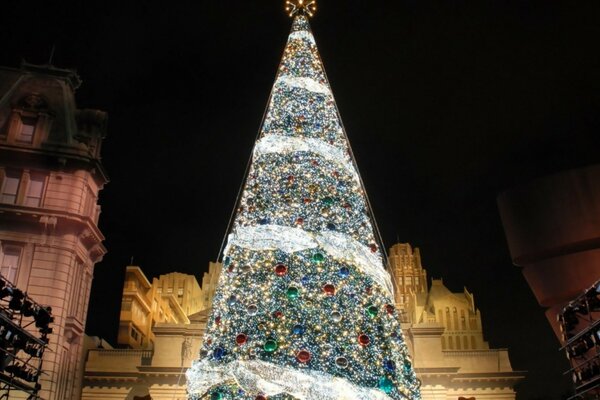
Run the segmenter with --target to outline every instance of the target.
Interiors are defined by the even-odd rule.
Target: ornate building
[[[98,227],[100,208],[97,203],[98,194],[108,180],[100,161],[101,144],[106,132],[107,114],[101,111],[76,109],[75,92],[82,82],[75,72],[50,66],[37,66],[24,63],[20,69],[0,68],[0,273],[41,304],[51,306],[54,319],[49,345],[51,351],[45,351],[40,396],[46,400],[78,399],[81,387],[83,337],[94,265],[100,261],[106,250],[102,244],[104,238]]]
[[[414,358],[415,370],[422,382],[421,392],[423,400],[470,398],[501,399],[514,400],[516,396],[514,385],[524,378],[523,372],[516,372],[512,369],[506,349],[490,349],[488,344],[484,339],[480,312],[475,306],[474,296],[465,289],[459,293],[453,293],[444,285],[442,279],[433,279],[431,287],[428,286],[426,270],[422,267],[419,249],[414,249],[408,244],[398,243],[389,250],[389,270],[394,281],[398,306],[403,312],[403,326],[406,338]]]
[[[222,267],[220,263],[210,262],[208,272],[204,274],[201,288],[194,276],[174,272],[153,279],[151,284],[138,266],[127,266],[123,292],[118,341],[120,349],[114,349],[98,339],[87,338],[87,348],[86,367],[82,399],[145,399],[164,400],[187,399],[184,372],[198,353],[207,321],[208,311]]]
[[[491,400],[515,400],[514,385],[523,379],[523,372],[513,372],[506,349],[490,349],[484,339],[480,312],[475,306],[474,296],[466,290],[455,294],[445,287],[442,280],[434,279],[429,288],[426,270],[422,267],[419,249],[414,249],[408,244],[396,244],[389,251],[389,270],[393,277],[397,306],[402,311],[403,327],[417,373],[422,382],[422,399],[427,400],[455,400],[462,397]],[[201,311],[187,317],[189,321],[178,322],[172,319],[156,320],[156,313],[148,311],[146,321],[156,321],[147,337],[152,337],[152,347],[148,342],[143,346],[119,339],[120,344],[128,345],[131,349],[113,349],[91,345],[87,359],[83,393],[83,400],[104,399],[153,400],[185,400],[185,372],[200,347],[212,298],[221,269],[219,263],[210,263],[209,272],[204,275],[199,293],[202,300]],[[171,282],[196,280],[192,276],[175,273],[163,275],[151,285],[138,267],[128,267],[123,298],[144,297],[162,287],[162,297],[174,297],[180,286]],[[131,316],[121,311],[121,325],[132,323]],[[188,294],[184,290],[181,305]],[[136,287],[130,281],[141,281]],[[132,322],[141,329],[144,325]]]

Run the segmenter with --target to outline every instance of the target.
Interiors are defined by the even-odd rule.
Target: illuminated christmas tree
[[[316,9],[314,1],[292,0],[287,2],[293,24],[273,88],[259,138],[255,145],[251,164],[224,253],[224,264],[199,358],[187,373],[189,399],[351,400],[420,399],[419,386],[410,361],[393,300],[393,289],[376,236],[366,196],[308,21]]]

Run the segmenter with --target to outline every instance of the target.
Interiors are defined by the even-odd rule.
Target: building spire
[[[316,12],[317,8],[316,0],[286,0],[285,5],[285,10],[291,18],[298,14],[303,14],[309,17],[313,17]]]

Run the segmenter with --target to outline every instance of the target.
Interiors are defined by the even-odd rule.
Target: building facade
[[[460,293],[451,292],[444,284],[442,279],[432,279],[431,288],[428,284],[427,273],[421,263],[420,251],[407,243],[398,243],[389,250],[389,269],[395,286],[397,306],[402,311],[403,325],[406,340],[414,359],[415,370],[422,383],[421,391],[423,400],[441,399],[446,400],[463,398],[468,399],[511,400],[516,398],[515,385],[524,378],[523,372],[513,371],[509,358],[507,349],[490,349],[484,338],[480,312],[475,306],[474,296],[466,288]]]
[[[491,349],[484,339],[480,312],[475,306],[474,296],[466,290],[455,294],[446,288],[441,279],[434,279],[430,288],[427,279],[427,271],[422,267],[419,249],[413,249],[410,244],[398,243],[389,250],[389,270],[392,275],[397,306],[401,313],[406,340],[414,360],[415,369],[422,382],[422,396],[424,400],[457,400],[462,397],[467,399],[514,400],[516,395],[514,385],[523,379],[523,373],[512,371],[507,349]],[[200,291],[203,301],[203,310],[188,316],[189,322],[179,323],[172,321],[157,322],[152,329],[153,346],[114,349],[91,347],[87,359],[83,393],[83,400],[104,399],[153,400],[185,400],[185,372],[200,349],[212,298],[221,270],[221,264],[210,262],[209,271],[203,277]],[[152,280],[163,290],[173,288],[167,297],[176,292],[175,278],[163,278]],[[141,280],[142,272],[137,268],[136,277]],[[124,299],[130,294],[125,284]],[[189,278],[179,277],[180,281],[194,277]]]
[[[102,244],[104,238],[98,227],[100,208],[97,202],[98,194],[108,180],[100,160],[101,143],[106,133],[107,114],[101,111],[77,109],[75,93],[81,82],[75,72],[48,66],[37,66],[24,63],[20,69],[0,68],[0,274],[41,304],[51,306],[54,319],[49,345],[50,351],[45,351],[40,396],[46,400],[79,399],[82,376],[81,360],[83,337],[94,266],[107,251]]]
[[[82,399],[173,400],[186,398],[186,383],[184,373],[198,353],[206,326],[213,294],[223,266],[219,263],[210,262],[208,271],[204,274],[201,288],[194,276],[174,272],[152,279],[152,285],[138,266],[127,266],[123,295],[118,342],[119,348],[113,348],[100,339],[87,337],[87,355]]]

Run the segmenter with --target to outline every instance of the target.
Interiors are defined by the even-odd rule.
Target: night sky
[[[519,386],[519,399],[557,399],[568,390],[567,365],[542,311],[518,269],[512,265],[495,200],[500,192],[531,179],[562,170],[597,163],[600,159],[600,58],[598,49],[600,1],[455,0],[425,1],[321,0],[312,27],[387,248],[398,239],[420,248],[429,277],[441,278],[452,291],[461,292],[464,284],[474,295],[482,314],[486,338],[494,348],[509,347],[513,369],[529,371],[527,380]],[[111,180],[102,193],[100,226],[106,237],[107,256],[96,267],[86,331],[115,343],[125,266],[133,259],[149,277],[176,271],[202,276],[210,260],[216,259],[262,116],[290,26],[281,0],[169,2],[121,2],[115,6],[108,2],[4,1],[0,15],[0,65],[18,67],[21,59],[40,64],[48,62],[52,46],[56,46],[53,65],[77,69],[84,83],[77,93],[79,108],[97,108],[109,112],[109,127],[102,158]]]

